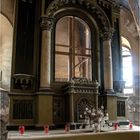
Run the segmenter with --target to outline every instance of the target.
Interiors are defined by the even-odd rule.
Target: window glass
[[[69,72],[69,59],[68,55],[62,55],[56,54],[55,57],[55,80],[58,81],[67,81],[69,77],[68,72],[69,74],[68,70]],[[61,63],[58,63],[59,62]]]
[[[92,71],[91,66],[91,35],[89,27],[83,20],[77,17],[71,16],[66,16],[60,19],[59,19],[56,25],[55,38],[55,81],[68,81],[70,78],[75,77],[82,77],[86,78],[91,79],[92,75],[91,76]]]
[[[133,79],[132,72],[133,74],[132,62],[131,47],[130,43],[129,42],[126,38],[122,36],[121,38],[122,44],[122,61],[123,75],[123,79],[125,82],[125,84],[124,93],[130,95],[128,94],[133,94]]]

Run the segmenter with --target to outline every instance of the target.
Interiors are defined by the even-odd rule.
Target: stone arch
[[[85,9],[92,17],[94,19],[97,21],[97,25],[99,22],[99,26],[98,24],[101,33],[108,32],[110,32],[111,25],[109,20],[107,16],[103,10],[96,4],[97,3],[91,0],[83,1],[85,0],[56,0],[52,1],[46,10],[46,11],[45,15],[50,18],[53,18],[55,14],[59,12],[63,9],[63,10],[65,9],[66,10],[70,8],[74,8],[75,7],[77,9]]]
[[[128,45],[125,44],[121,44],[121,47],[123,45],[124,47],[129,48],[130,50],[132,49],[131,40],[129,40],[129,38],[125,36],[121,36],[121,39],[123,39],[124,38],[128,42]],[[123,42],[120,42],[123,43]],[[122,40],[122,41],[124,41]]]
[[[13,37],[13,29],[12,25],[7,17],[2,14],[0,14],[1,25],[0,38],[0,45],[1,43],[0,48],[0,71],[1,75],[0,77],[1,87],[9,91],[10,89],[10,83],[11,71],[12,55],[12,49],[13,39],[12,41]]]

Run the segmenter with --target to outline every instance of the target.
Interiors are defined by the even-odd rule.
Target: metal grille
[[[33,100],[13,100],[13,119],[33,119]]]

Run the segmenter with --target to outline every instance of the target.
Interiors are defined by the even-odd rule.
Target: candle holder
[[[129,124],[129,129],[132,129],[133,125],[131,121]]]
[[[44,131],[47,135],[49,131],[49,125],[44,125]]]
[[[65,132],[69,132],[70,130],[70,124],[65,124]]]
[[[118,128],[118,123],[115,123],[114,125],[114,129],[117,130]]]
[[[19,126],[19,132],[22,136],[23,135],[25,131],[25,127],[23,126]]]

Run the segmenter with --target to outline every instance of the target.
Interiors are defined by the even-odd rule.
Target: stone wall
[[[0,127],[1,125],[0,130],[0,135],[2,139],[3,140],[5,140],[7,135],[6,124],[7,126],[8,121],[9,109],[9,105],[8,92],[5,90],[1,88],[0,89],[0,102],[1,100],[0,105]]]

